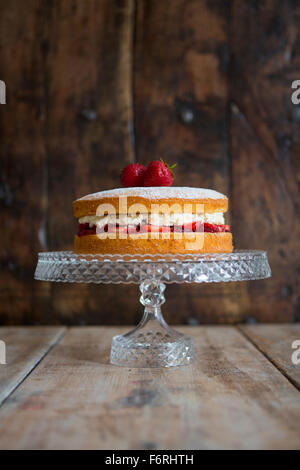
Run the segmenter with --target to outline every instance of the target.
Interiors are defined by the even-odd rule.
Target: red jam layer
[[[179,226],[167,226],[145,225],[134,225],[122,226],[111,224],[113,225],[106,224],[103,228],[103,232],[107,232],[110,233],[114,232],[131,233],[146,233],[151,231],[156,233],[177,232],[201,232],[201,222],[192,222],[194,223],[189,223]],[[221,232],[230,232],[230,225],[204,223],[204,232],[216,233]],[[79,224],[79,230],[78,235],[79,237],[87,235],[96,235],[96,225],[90,227],[88,222],[84,224]]]

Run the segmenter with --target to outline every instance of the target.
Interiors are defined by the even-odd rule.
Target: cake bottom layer
[[[201,234],[189,233],[184,233],[180,239],[176,239],[175,234],[169,234],[169,238],[165,239],[160,235],[160,239],[155,239],[148,237],[143,239],[143,235],[136,234],[124,239],[119,238],[111,239],[108,238],[102,239],[95,235],[88,235],[81,237],[75,235],[74,244],[74,252],[84,254],[149,254],[175,254],[198,253],[210,253],[233,252],[232,238],[232,234],[224,232],[222,233],[201,233]]]

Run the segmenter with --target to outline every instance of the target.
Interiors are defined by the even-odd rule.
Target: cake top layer
[[[139,197],[147,199],[194,199],[192,200],[201,199],[228,199],[225,195],[214,190],[201,188],[185,187],[134,187],[130,188],[120,188],[109,190],[99,192],[87,195],[77,200],[79,201],[86,200],[91,200],[124,196]]]

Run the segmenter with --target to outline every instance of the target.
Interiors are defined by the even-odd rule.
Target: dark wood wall
[[[300,78],[300,2],[295,0],[91,0],[0,0],[0,77],[7,85],[7,105],[0,105],[0,151],[1,159],[0,204],[1,209],[0,252],[1,257],[0,324],[68,323],[79,324],[94,323],[107,324],[136,322],[141,313],[136,286],[50,284],[32,281],[38,251],[71,249],[75,226],[71,204],[74,199],[91,192],[119,186],[119,174],[122,167],[133,161],[144,163],[163,157],[167,162],[178,162],[175,184],[213,188],[230,195],[230,217],[236,248],[268,249],[273,279],[257,282],[231,284],[168,286],[164,311],[169,321],[175,323],[258,321],[299,321],[300,269],[299,249],[300,229],[299,217],[300,209],[300,107],[291,103],[291,81]]]

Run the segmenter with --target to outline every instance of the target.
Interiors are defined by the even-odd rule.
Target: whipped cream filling
[[[96,225],[100,227],[108,224],[131,225],[146,225],[148,224],[164,226],[182,225],[187,223],[196,222],[216,224],[225,224],[224,215],[223,213],[203,213],[199,214],[187,213],[179,213],[163,214],[154,213],[150,214],[122,214],[116,215],[112,214],[103,216],[98,216],[94,215],[90,216],[85,216],[79,219],[79,223],[82,224],[89,223],[90,228],[91,227]]]

